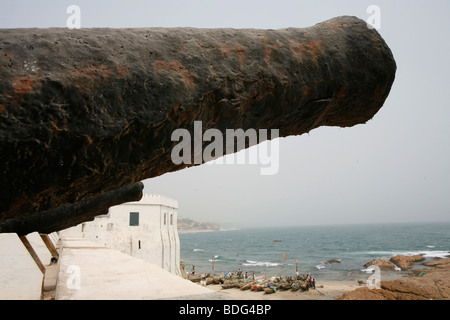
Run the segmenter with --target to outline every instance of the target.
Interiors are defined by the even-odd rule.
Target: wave
[[[373,273],[374,269],[373,267],[372,269],[370,265],[369,267],[365,269],[361,269],[361,272],[369,273],[369,274]],[[400,269],[399,267],[394,265],[394,270],[399,271],[401,271],[401,267]]]
[[[445,257],[450,255],[450,251],[434,250],[425,250],[421,251],[376,251],[360,252],[363,253],[378,256],[391,257],[399,255],[411,256],[414,255],[422,255],[426,258],[445,258]]]
[[[195,248],[192,250],[195,252],[202,252],[205,250],[201,249]]]
[[[445,257],[450,255],[450,251],[423,251],[417,254],[423,254],[425,258],[445,258]]]
[[[314,266],[319,270],[326,268],[325,267],[325,265],[321,264]]]
[[[280,263],[266,262],[259,261],[256,261],[246,260],[246,262],[241,264],[243,265],[241,266],[254,266],[271,267],[280,266],[284,264]]]

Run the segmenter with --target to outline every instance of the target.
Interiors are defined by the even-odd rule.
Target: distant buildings
[[[172,273],[182,275],[180,269],[180,245],[177,227],[177,218],[178,202],[165,196],[145,194],[140,201],[121,204],[110,208],[107,215],[97,216],[94,221],[84,223],[61,232],[67,235],[82,237],[86,239],[120,251],[131,256],[150,262]]]

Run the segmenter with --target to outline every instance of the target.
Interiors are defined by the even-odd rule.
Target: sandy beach
[[[316,289],[311,289],[308,291],[302,292],[301,290],[294,292],[290,290],[285,291],[283,290],[279,290],[275,293],[267,294],[262,291],[255,292],[248,290],[243,291],[237,288],[223,289],[221,285],[208,285],[207,288],[228,295],[230,299],[239,300],[325,300],[334,299],[335,296],[338,296],[361,287],[356,281],[318,281],[316,285]]]

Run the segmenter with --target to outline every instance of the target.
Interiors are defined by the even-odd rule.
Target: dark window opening
[[[129,222],[130,226],[139,226],[139,212],[130,212],[130,218]]]

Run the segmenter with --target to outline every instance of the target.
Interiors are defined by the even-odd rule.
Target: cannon
[[[349,127],[365,123],[374,117],[387,98],[395,77],[396,65],[392,52],[376,30],[368,27],[366,22],[356,17],[344,16],[331,19],[307,28],[290,28],[275,30],[243,29],[154,28],[118,29],[100,28],[71,30],[60,28],[38,29],[2,29],[0,33],[0,224],[37,215],[44,215],[131,185],[143,180],[182,169],[194,164],[175,164],[171,158],[171,151],[176,144],[171,138],[171,133],[180,127],[192,131],[194,122],[201,121],[204,130],[215,128],[225,133],[225,129],[278,129],[280,137],[303,134],[321,126]],[[79,223],[80,219],[67,215],[67,226]],[[84,206],[87,218],[93,216],[88,206]],[[36,225],[36,232],[46,228]]]

